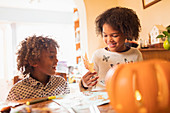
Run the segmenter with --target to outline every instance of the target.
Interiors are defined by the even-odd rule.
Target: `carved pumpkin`
[[[122,64],[118,65],[116,69],[110,69],[107,74],[106,77],[106,88],[112,106],[116,111],[116,113],[170,113],[170,62],[162,60],[154,59],[155,60],[151,60],[133,63],[127,64]]]

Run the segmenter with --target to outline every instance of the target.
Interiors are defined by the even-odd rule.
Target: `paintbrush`
[[[2,113],[9,113],[11,110],[11,108],[15,108],[19,106],[23,105],[27,104],[25,105],[30,105],[41,102],[47,101],[53,99],[57,98],[55,97],[57,96],[52,96],[48,97],[39,99],[31,100],[33,101],[28,101],[24,103],[19,104],[12,106],[3,107],[0,111]]]
[[[30,101],[28,101],[27,100],[26,105],[29,105],[41,102],[54,99],[57,97],[55,96],[50,96],[50,97],[38,99]]]

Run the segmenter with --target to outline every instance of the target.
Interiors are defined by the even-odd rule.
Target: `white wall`
[[[122,6],[126,7],[131,8],[136,11],[136,12],[140,19],[142,30],[140,34],[140,37],[144,39],[148,39],[149,37],[149,35],[148,35],[151,30],[153,26],[153,25],[157,24],[161,24],[165,27],[169,25],[170,25],[170,16],[169,14],[170,10],[169,6],[170,8],[170,0],[162,0],[152,5],[145,9],[143,7],[142,0],[117,0],[118,4],[116,4]]]
[[[90,60],[92,56],[92,55],[95,50],[99,48],[104,47],[104,45],[103,41],[101,37],[97,37],[95,29],[95,20],[98,15],[107,9],[112,7],[116,5],[117,3],[117,1],[115,0],[81,0],[84,1],[86,17],[87,29],[87,46],[88,44],[87,49],[88,49],[87,53]],[[84,30],[80,31],[83,32],[84,32]]]

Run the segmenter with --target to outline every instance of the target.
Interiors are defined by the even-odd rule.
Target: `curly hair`
[[[135,12],[131,9],[130,9],[123,7],[114,7],[116,8],[111,8],[107,10],[103,13],[98,16],[95,21],[96,25],[96,31],[99,36],[99,33],[102,37],[103,27],[104,24],[109,24],[112,28],[118,31],[123,34],[123,35],[127,37],[127,39],[132,40],[134,39],[137,40],[139,36],[139,33],[141,29],[140,21],[138,17]]]
[[[59,47],[58,43],[54,40],[50,38],[49,39],[47,35],[46,37],[33,35],[33,36],[26,38],[20,43],[19,47],[20,47],[17,53],[16,52],[17,56],[17,68],[24,76],[24,77],[28,74],[32,73],[34,69],[29,63],[29,61],[36,62],[34,61],[40,60],[41,51],[42,49],[46,49],[48,52],[50,47],[55,47],[59,48]]]

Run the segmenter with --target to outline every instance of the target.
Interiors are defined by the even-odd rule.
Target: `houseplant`
[[[166,27],[167,31],[164,31],[162,32],[163,34],[157,36],[157,38],[165,38],[165,40],[163,44],[164,49],[169,50],[170,50],[170,25]]]

